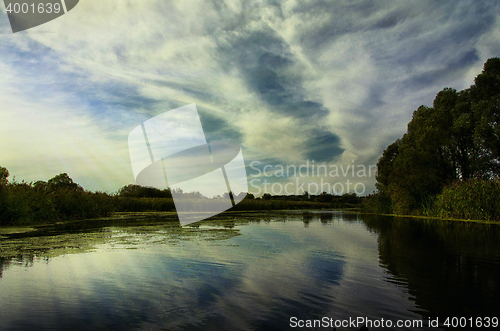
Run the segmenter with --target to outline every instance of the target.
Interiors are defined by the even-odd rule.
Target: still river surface
[[[441,329],[447,317],[465,317],[468,324],[500,316],[500,225],[495,225],[389,217],[324,211],[320,212],[253,213],[224,214],[195,226],[181,228],[171,215],[119,215],[110,220],[86,221],[35,229],[25,228],[0,229],[0,330],[332,330],[337,322],[337,330],[356,330],[361,326],[351,321],[374,323],[369,329],[428,329],[429,320],[438,320]],[[399,320],[409,327],[396,327]]]

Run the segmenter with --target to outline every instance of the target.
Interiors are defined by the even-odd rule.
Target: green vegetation
[[[150,187],[143,187],[135,184],[131,184],[121,188],[113,200],[116,211],[129,212],[154,211],[165,212],[175,211],[175,207],[170,190],[166,189],[161,190]]]
[[[58,175],[46,182],[38,181],[34,183],[16,182],[9,183],[7,179],[10,174],[6,168],[0,167],[0,225],[28,224],[39,223],[46,221],[54,222],[59,220],[85,218],[104,216],[108,216],[112,209],[112,202],[109,195],[99,192],[94,193],[83,190],[83,188],[77,184],[65,173]]]
[[[100,192],[88,192],[75,182],[65,173],[56,176],[46,182],[40,181],[32,183],[8,181],[9,173],[6,168],[0,167],[0,225],[44,224],[67,220],[107,217],[114,212],[175,212],[174,200],[169,189],[159,189],[131,184],[123,187],[114,195]],[[345,194],[341,196],[330,195],[325,192],[319,195],[310,195],[306,193],[300,196],[274,196],[267,194],[260,198],[255,198],[252,194],[248,194],[241,202],[230,210],[236,211],[267,210],[329,209],[348,208],[356,207],[361,199],[354,194]],[[192,200],[197,204],[194,209],[205,210],[210,206],[205,204],[203,199]],[[205,203],[214,204],[208,198]]]
[[[469,180],[455,183],[443,189],[442,193],[436,196],[433,205],[425,211],[431,216],[449,218],[468,219],[491,220],[499,220],[500,214],[500,183],[498,180],[494,181],[483,180],[474,178]]]
[[[462,91],[446,88],[438,93],[432,107],[421,106],[415,111],[404,136],[387,147],[378,163],[377,188],[378,192],[363,200],[363,209],[368,212],[407,215],[420,215],[488,220],[500,220],[499,198],[500,194],[500,58],[491,58],[485,64],[482,73],[476,77],[474,85]]]
[[[260,198],[255,199],[253,195],[249,194],[238,204],[231,209],[232,210],[242,211],[255,210],[289,210],[312,209],[345,209],[357,207],[361,200],[355,193],[348,193],[341,195],[332,195],[325,192],[318,195],[310,195],[306,192],[302,195],[293,196],[279,195],[274,196],[267,193]]]

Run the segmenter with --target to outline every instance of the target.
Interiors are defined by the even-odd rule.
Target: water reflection
[[[287,330],[290,316],[319,317],[330,313],[335,297],[333,288],[338,287],[344,275],[346,257],[328,242],[330,238],[322,234],[318,236],[317,229],[303,237],[299,225],[303,219],[301,215],[274,215],[264,214],[259,216],[232,215],[221,219],[215,219],[187,228],[180,228],[173,222],[159,222],[153,219],[132,224],[92,226],[86,229],[77,226],[75,233],[65,233],[56,228],[6,235],[2,242],[3,266],[9,265],[0,284],[0,302],[10,301],[10,305],[0,307],[0,315],[10,317],[0,320],[0,329],[14,329],[31,330],[47,328],[56,330],[75,329],[133,329],[206,330]],[[20,249],[19,257],[8,257],[8,253]],[[32,261],[28,266],[14,261]],[[316,223],[319,217],[315,216],[310,219]]]
[[[78,221],[32,228],[24,228],[20,227],[7,229],[2,229],[0,244],[0,279],[4,269],[11,265],[17,265],[32,266],[35,261],[41,260],[48,261],[52,258],[63,255],[85,253],[95,251],[98,247],[123,249],[132,248],[136,249],[145,245],[158,244],[166,244],[175,245],[181,241],[196,240],[224,240],[240,234],[236,231],[227,230],[235,226],[229,226],[227,219],[218,223],[219,228],[200,230],[198,226],[182,228],[172,213],[131,213],[127,215],[119,214],[113,218]]]
[[[34,229],[22,229],[3,232],[0,243],[0,330],[90,330],[289,330],[292,315],[301,319],[328,318],[345,319],[363,316],[374,319],[420,319],[427,316],[489,316],[499,313],[498,294],[499,254],[498,227],[382,217],[336,212],[319,212],[255,213],[227,213],[182,229],[170,214],[151,216],[145,214],[121,215],[114,219],[75,223]]]
[[[321,223],[326,224],[330,223],[333,220],[334,214],[333,212],[322,212],[324,213],[320,213],[319,216]]]
[[[392,274],[386,281],[405,284],[414,298],[418,310],[422,315],[435,317],[462,316],[466,317],[489,316],[498,316],[500,309],[500,278],[500,226],[493,224],[484,224],[431,220],[421,220],[363,215],[363,219],[367,226],[379,234],[380,263]]]

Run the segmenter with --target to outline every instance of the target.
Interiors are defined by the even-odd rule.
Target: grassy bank
[[[391,198],[382,192],[366,197],[362,203],[362,211],[369,213],[398,216],[406,216],[444,219],[465,221],[500,222],[500,181],[474,178],[464,181],[458,181],[444,188],[441,193],[427,198],[427,202],[422,207],[415,209],[410,213],[398,213]]]
[[[394,214],[389,214],[373,213],[367,212],[364,210],[360,210],[359,213],[367,215],[384,216],[398,217],[405,218],[413,218],[425,220],[451,221],[456,222],[472,223],[491,224],[495,224],[500,225],[500,221],[490,220],[468,219],[459,218],[445,217],[428,216],[420,215],[416,215]],[[347,213],[350,211],[346,211]]]
[[[500,180],[491,181],[478,179],[471,179],[463,182],[457,182],[443,189],[442,193],[438,194],[424,210],[425,215],[443,218],[473,219],[491,221],[500,221]]]

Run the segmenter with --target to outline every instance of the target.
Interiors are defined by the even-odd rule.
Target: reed
[[[432,216],[448,218],[486,220],[491,220],[500,221],[500,180],[487,180],[475,178],[466,181],[456,182],[449,186],[443,189],[443,191],[435,197],[431,204],[424,210],[427,215]]]

